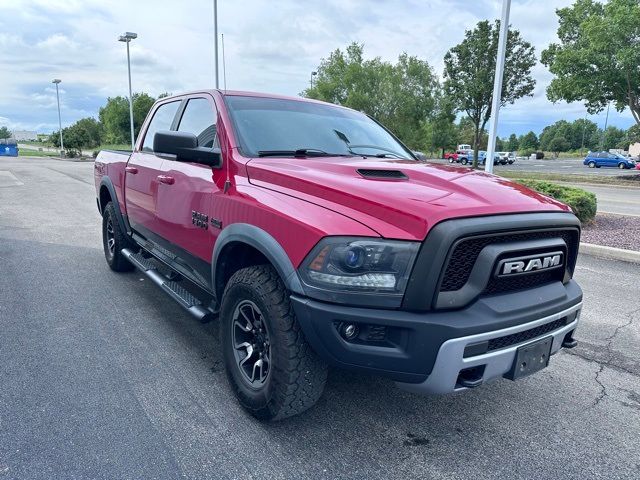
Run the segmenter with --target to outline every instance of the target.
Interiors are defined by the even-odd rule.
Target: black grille
[[[492,278],[485,288],[484,293],[489,294],[501,293],[532,288],[556,281],[562,281],[564,274],[564,269],[556,269],[552,271],[544,271],[526,275],[498,278]]]
[[[397,170],[373,169],[358,169],[357,172],[364,177],[369,178],[392,179],[405,179],[409,178],[401,171]]]
[[[546,230],[511,233],[503,233],[471,237],[459,241],[455,246],[446,268],[440,288],[440,292],[455,291],[463,287],[469,279],[470,274],[482,249],[488,245],[493,244],[512,242],[556,238],[562,238],[568,247],[567,260],[570,270],[572,269],[579,240],[578,230]],[[552,272],[541,272],[529,275],[524,275],[519,278],[514,277],[507,279],[492,279],[487,287],[486,293],[496,293],[529,288],[556,280],[562,269]]]
[[[557,320],[528,330],[490,340],[488,344],[488,351],[496,350],[508,347],[543,335],[565,326],[567,323],[567,317],[562,318]]]

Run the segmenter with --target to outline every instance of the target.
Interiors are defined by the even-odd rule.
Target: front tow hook
[[[570,332],[566,334],[562,344],[562,347],[566,348],[571,349],[576,347],[578,343],[573,337],[573,331]]]
[[[481,378],[479,379],[474,380],[462,378],[459,379],[459,384],[464,387],[469,388],[473,388],[477,387],[481,385],[483,381]]]

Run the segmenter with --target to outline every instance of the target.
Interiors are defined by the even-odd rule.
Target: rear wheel
[[[278,420],[298,414],[313,406],[321,396],[327,378],[327,368],[307,343],[293,312],[286,289],[276,271],[268,264],[241,269],[230,278],[223,295],[221,310],[221,342],[227,375],[231,386],[241,405],[255,417],[262,420]]]
[[[121,228],[117,215],[118,215],[112,202],[109,202],[104,209],[102,226],[104,254],[109,267],[113,270],[119,272],[131,271],[134,267],[124,256],[121,252],[125,248],[135,249],[135,245],[132,241]]]
[[[454,163],[454,159],[453,157],[449,157],[449,163]]]
[[[591,160],[588,164],[589,169],[590,168],[594,168],[596,167],[596,163],[592,161]]]
[[[468,159],[466,158],[462,158],[461,162],[463,165],[467,165],[468,163]]]

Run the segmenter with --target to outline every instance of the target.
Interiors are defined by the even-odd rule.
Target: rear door
[[[170,183],[160,185],[158,191],[158,223],[161,236],[170,243],[165,246],[185,262],[204,279],[210,279],[210,265],[214,242],[219,230],[212,227],[210,215],[212,204],[217,193],[222,193],[213,180],[214,170],[209,166],[193,163],[175,161],[165,157],[161,169],[161,175],[170,179]],[[217,128],[217,111],[213,98],[207,94],[199,94],[187,98],[178,115],[177,130],[194,134],[198,139],[198,146],[210,148],[218,147]]]
[[[148,123],[140,149],[133,152],[130,158],[125,171],[125,200],[129,222],[134,230],[146,237],[157,230],[157,196],[159,183],[158,178],[163,160],[153,152],[153,137],[158,130],[170,130],[174,123],[175,118],[181,104],[181,100],[175,100],[157,105],[151,113],[151,119]]]
[[[617,160],[616,156],[610,153],[604,151],[603,156],[604,164],[608,167],[612,167],[617,166]]]

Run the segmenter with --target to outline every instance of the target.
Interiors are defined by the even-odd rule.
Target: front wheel
[[[239,270],[230,278],[223,295],[221,309],[221,343],[224,361],[229,382],[241,405],[259,420],[278,420],[298,414],[312,407],[322,395],[327,376],[327,368],[307,343],[296,319],[285,287],[274,268],[265,264]]]
[[[467,165],[468,164],[468,160],[465,158],[464,157],[461,161],[461,162],[463,165]]]
[[[625,164],[621,163],[618,166],[619,169],[625,169],[627,168]]]
[[[596,163],[592,161],[591,160],[588,164],[589,169],[590,168],[594,168],[596,167]]]

